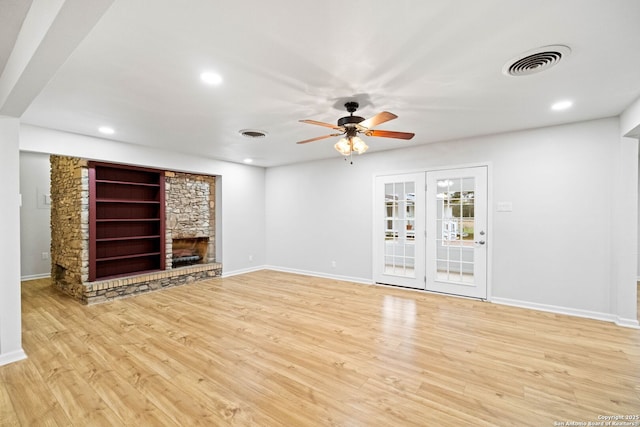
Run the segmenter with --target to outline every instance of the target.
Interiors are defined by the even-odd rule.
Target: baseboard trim
[[[264,269],[282,272],[305,275],[308,276],[323,278],[335,280],[345,281],[369,285],[373,284],[373,280],[369,279],[347,276],[336,275],[316,272],[304,270],[282,267],[267,265]]]
[[[635,329],[640,329],[640,323],[638,320],[634,319],[629,319],[618,317],[617,317],[615,321],[616,325],[618,325],[624,327]]]
[[[26,353],[21,349],[15,351],[4,354],[0,354],[0,366],[26,359],[27,357]]]
[[[554,313],[557,314],[566,315],[603,321],[611,322],[623,327],[636,328],[638,324],[637,320],[634,322],[629,319],[622,319],[612,314],[571,308],[530,302],[497,297],[492,297],[491,302],[498,304]]]
[[[255,266],[257,267],[253,267],[245,269],[241,269],[228,272],[223,270],[222,275],[219,277],[223,277],[222,278],[235,276],[243,274],[250,273],[266,269],[268,268],[264,266]]]
[[[21,281],[25,281],[34,280],[38,279],[47,278],[51,277],[50,273],[44,273],[46,274],[41,274],[31,275],[21,276]]]

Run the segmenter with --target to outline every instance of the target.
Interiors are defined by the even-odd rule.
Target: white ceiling
[[[0,30],[0,74],[3,71],[6,61],[12,50],[21,26],[33,0],[0,0]]]
[[[23,123],[98,137],[97,127],[107,124],[117,130],[112,139],[236,162],[253,157],[255,165],[270,166],[340,156],[333,148],[336,137],[298,146],[296,141],[332,133],[331,129],[300,123],[301,118],[333,123],[346,114],[342,106],[347,99],[360,101],[359,115],[367,118],[386,109],[400,117],[377,128],[416,133],[412,141],[367,137],[370,152],[446,140],[618,115],[640,95],[640,0],[420,0],[368,1],[252,0],[217,1],[207,0],[116,0],[24,111]],[[566,44],[573,52],[549,70],[529,76],[511,77],[501,74],[504,63],[528,50],[551,44]],[[214,70],[224,77],[220,86],[205,86],[198,77],[204,70]],[[563,112],[551,112],[550,105],[561,98],[574,100],[574,108]],[[259,139],[244,138],[238,131],[247,128],[265,130],[269,136]]]

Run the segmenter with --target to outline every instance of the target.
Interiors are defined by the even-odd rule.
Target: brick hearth
[[[79,290],[82,294],[75,297],[86,304],[94,304],[125,297],[137,295],[141,293],[158,290],[180,285],[191,283],[199,280],[220,276],[222,269],[222,265],[218,263],[202,264],[151,273],[92,282],[83,284]]]

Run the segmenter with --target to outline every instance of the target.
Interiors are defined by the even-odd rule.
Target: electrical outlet
[[[337,265],[335,260],[331,261],[331,265],[334,269],[336,266]]]
[[[249,260],[250,262],[253,261],[253,255],[249,255]]]
[[[41,259],[44,260],[48,260],[49,258],[49,253],[47,252],[42,252],[41,255]]]

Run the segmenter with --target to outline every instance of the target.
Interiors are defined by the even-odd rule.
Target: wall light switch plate
[[[46,189],[36,188],[37,199],[36,208],[41,209],[50,209],[51,205],[51,201],[50,196],[48,189]]]
[[[497,202],[497,211],[500,212],[512,212],[513,208],[512,202]]]

